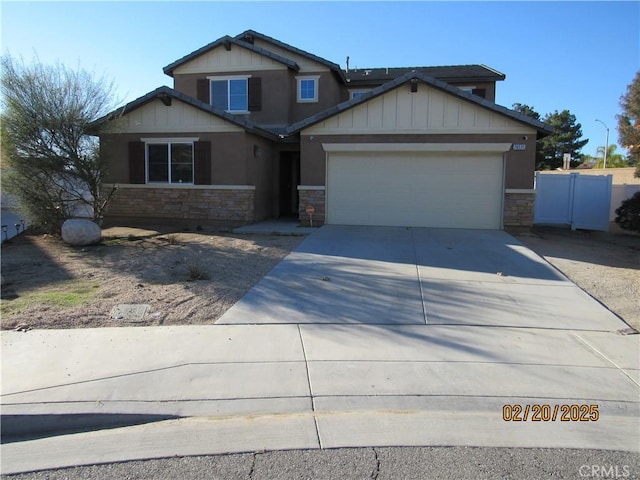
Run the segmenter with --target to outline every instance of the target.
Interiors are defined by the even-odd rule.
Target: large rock
[[[89,220],[83,219],[69,219],[64,222],[62,226],[62,239],[67,243],[74,246],[83,246],[98,243],[101,239],[101,228],[95,223]]]

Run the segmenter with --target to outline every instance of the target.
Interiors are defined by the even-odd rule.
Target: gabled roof
[[[483,98],[416,71],[411,71],[370,91],[357,98],[346,101],[308,118],[291,125],[287,131],[287,135],[293,135],[310,126],[325,120],[333,116],[370,100],[409,82],[418,81],[451,94],[462,99],[489,109],[499,114],[504,115],[514,120],[527,125],[535,129],[544,136],[553,132],[552,128],[546,124],[518,112],[496,104]]]
[[[326,66],[337,75],[338,75],[343,82],[345,81],[344,73],[338,64],[329,61],[323,58],[297,48],[273,38],[253,30],[246,30],[234,38],[248,43],[252,43],[254,38],[258,38],[273,45],[299,55]]]
[[[293,61],[262,48],[256,46],[250,43],[245,42],[229,36],[225,36],[177,60],[163,68],[165,74],[172,76],[175,69],[184,64],[222,45],[227,48],[234,45],[244,48],[283,64],[292,70],[299,71],[300,67]]]
[[[210,105],[166,86],[162,86],[151,92],[137,99],[91,123],[89,128],[93,132],[97,132],[99,126],[109,121],[114,120],[155,100],[160,100],[167,104],[172,99],[179,100],[193,107],[205,112],[219,117],[244,129],[249,132],[274,140],[279,138],[277,133],[258,126],[254,123],[241,117],[235,116],[223,110],[217,109]]]
[[[362,86],[385,83],[410,72],[415,71],[448,83],[453,82],[488,82],[503,81],[506,77],[504,74],[484,65],[453,65],[450,66],[412,67],[388,68],[364,68],[350,69],[345,72],[347,83],[353,86]]]

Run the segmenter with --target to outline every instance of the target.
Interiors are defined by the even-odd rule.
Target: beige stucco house
[[[178,220],[193,225],[239,225],[275,217],[294,216],[308,223],[307,206],[314,206],[314,223],[498,229],[510,226],[529,226],[533,219],[535,139],[550,132],[544,124],[494,103],[496,82],[504,80],[504,75],[484,65],[436,67],[348,69],[251,30],[234,37],[225,36],[168,65],[163,71],[174,79],[174,88],[161,87],[96,122],[102,152],[110,163],[108,182],[119,186],[107,213],[107,218],[136,221]]]

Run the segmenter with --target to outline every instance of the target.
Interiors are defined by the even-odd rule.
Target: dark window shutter
[[[473,89],[472,92],[475,95],[479,96],[483,98],[486,98],[486,89],[482,88],[477,88],[479,89]]]
[[[129,142],[129,183],[134,184],[144,184],[146,180],[145,169],[145,143],[137,141]]]
[[[199,141],[194,143],[194,184],[203,185],[211,185],[211,142],[207,141]]]
[[[198,100],[208,104],[210,103],[210,83],[208,79],[197,79],[197,96]]]
[[[261,99],[262,95],[261,90],[261,77],[250,77],[248,80],[248,107],[249,111],[261,111]]]

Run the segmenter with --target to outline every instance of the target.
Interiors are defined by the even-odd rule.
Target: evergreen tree
[[[553,169],[560,168],[563,164],[563,156],[566,152],[571,154],[571,166],[575,167],[582,163],[583,159],[583,154],[579,151],[588,143],[588,139],[581,140],[582,136],[581,124],[577,122],[575,116],[566,109],[560,112],[556,111],[545,116],[543,121],[553,128],[553,133],[545,137],[538,141],[538,148],[540,152],[539,161],[536,166],[537,170]]]
[[[511,106],[515,111],[548,124],[554,129],[553,133],[541,139],[536,142],[536,170],[556,169],[562,166],[564,153],[570,153],[572,157],[571,166],[576,167],[582,163],[584,156],[580,151],[589,139],[582,140],[581,124],[576,122],[576,117],[567,110],[560,112],[556,111],[543,117],[532,107],[526,104],[515,103]]]

